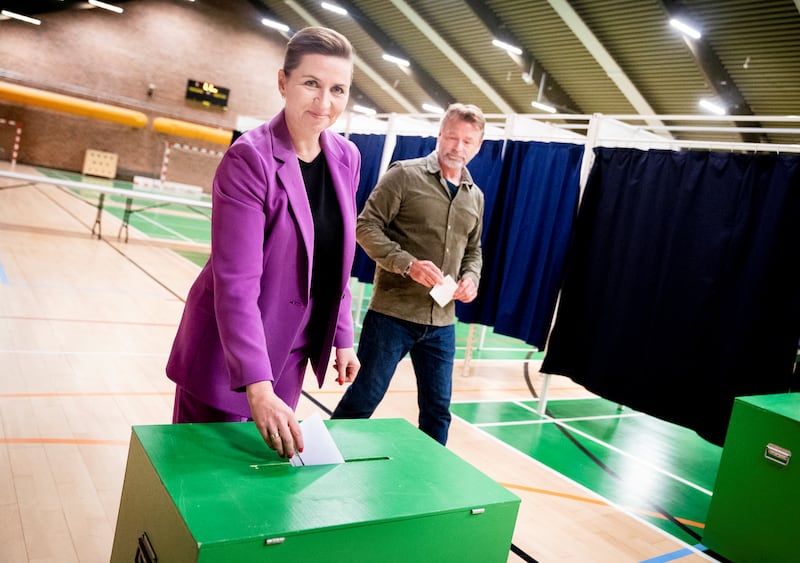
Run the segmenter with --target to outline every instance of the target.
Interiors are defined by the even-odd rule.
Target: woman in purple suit
[[[214,177],[211,256],[191,288],[167,366],[167,376],[177,384],[172,422],[223,422],[253,420],[267,445],[284,458],[303,448],[302,435],[294,413],[301,392],[304,375],[309,361],[321,387],[333,347],[338,383],[353,381],[360,366],[354,350],[349,281],[355,246],[356,193],[360,171],[360,154],[353,144],[328,130],[346,107],[353,71],[353,57],[350,42],[337,32],[316,26],[298,31],[288,43],[283,66],[278,75],[279,90],[284,99],[284,109],[269,122],[245,133],[230,146]]]

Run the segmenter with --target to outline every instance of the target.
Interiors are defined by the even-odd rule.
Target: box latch
[[[136,563],[157,563],[158,559],[155,551],[146,532],[145,532],[137,539],[137,549],[134,561]]]
[[[791,451],[771,443],[767,443],[764,454],[765,458],[778,464],[783,466],[787,466],[791,457]]]

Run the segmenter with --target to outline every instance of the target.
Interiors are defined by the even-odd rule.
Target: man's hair
[[[447,109],[441,121],[442,126],[447,122],[451,120],[460,120],[474,124],[480,131],[482,136],[485,128],[485,118],[481,110],[476,106],[471,104],[453,103]]]
[[[353,54],[352,45],[345,36],[331,29],[317,26],[311,26],[297,31],[289,41],[286,48],[283,66],[283,70],[287,76],[299,66],[303,56],[310,54],[317,54],[342,58],[352,60]]]

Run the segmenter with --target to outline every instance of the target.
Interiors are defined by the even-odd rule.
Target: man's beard
[[[464,159],[460,157],[453,157],[449,154],[445,154],[441,156],[443,161],[449,168],[462,168],[464,165]]]

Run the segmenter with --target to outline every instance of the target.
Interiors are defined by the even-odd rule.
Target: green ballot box
[[[727,559],[737,562],[779,562],[800,561],[800,545],[797,536],[800,526],[800,393],[742,397],[735,400],[703,536],[703,544]]]
[[[293,467],[266,448],[253,423],[231,423],[137,426],[133,428],[111,559],[112,563],[147,562],[172,563],[195,562],[221,562],[242,563],[291,561],[358,562],[471,561],[483,563],[507,560],[520,499],[407,422],[401,419],[328,420],[324,421],[346,462],[342,464]]]

